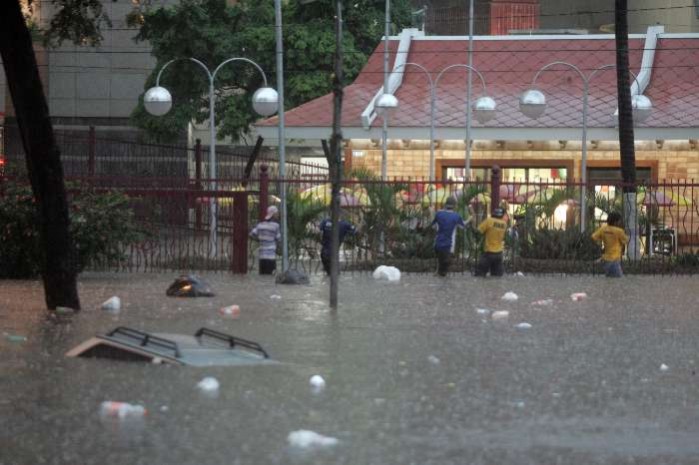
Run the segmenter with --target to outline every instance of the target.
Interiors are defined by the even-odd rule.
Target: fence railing
[[[505,207],[510,228],[506,241],[506,263],[510,270],[534,271],[598,272],[599,246],[590,240],[590,233],[603,223],[611,211],[633,212],[637,219],[639,257],[627,264],[629,271],[662,272],[699,270],[699,184],[689,180],[637,183],[635,200],[630,204],[622,183],[583,184],[572,180],[501,179],[495,172],[488,181],[444,181],[433,183],[418,179],[396,179],[384,182],[369,174],[350,173],[341,185],[340,200],[344,217],[356,225],[359,233],[347,238],[341,249],[341,270],[369,270],[380,264],[394,264],[405,270],[433,272],[436,262],[433,248],[435,232],[430,223],[449,196],[456,198],[457,210],[471,226],[457,232],[454,251],[453,271],[471,271],[481,251],[482,240],[475,228],[495,205]],[[233,154],[220,156],[223,176],[213,182],[206,178],[205,156],[183,148],[70,137],[61,142],[68,181],[83,181],[80,186],[121,191],[129,195],[136,220],[149,235],[142,243],[129,245],[120,263],[100,263],[98,267],[134,270],[189,269],[250,270],[256,266],[256,245],[246,239],[250,228],[261,218],[268,204],[278,203],[282,189],[287,191],[289,253],[292,265],[311,271],[320,269],[321,236],[318,225],[328,214],[331,192],[326,170],[300,165],[283,181],[273,167],[257,161],[249,178],[243,177],[249,159]],[[6,136],[7,175],[21,173],[15,162],[21,159]],[[211,198],[216,198],[217,231],[215,248],[211,243]],[[579,223],[583,207],[587,218],[584,228]],[[190,154],[196,167],[192,175]]]

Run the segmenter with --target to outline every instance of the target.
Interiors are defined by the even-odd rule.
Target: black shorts
[[[259,259],[259,275],[269,275],[273,274],[276,269],[276,260],[270,259]]]
[[[504,272],[503,259],[503,253],[484,252],[481,256],[476,266],[475,276],[485,277],[489,271],[492,276],[503,276]]]
[[[438,267],[437,272],[439,276],[446,276],[449,270],[451,262],[451,251],[447,249],[448,250],[436,250],[436,253],[438,261]]]

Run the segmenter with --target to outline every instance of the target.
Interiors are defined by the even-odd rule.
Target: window
[[[555,183],[567,180],[567,169],[563,167],[505,167],[502,167],[502,182],[553,182]],[[470,178],[475,180],[486,181],[490,181],[491,167],[477,167],[470,170]],[[443,178],[456,181],[463,181],[464,168],[456,167],[445,167],[443,171]]]

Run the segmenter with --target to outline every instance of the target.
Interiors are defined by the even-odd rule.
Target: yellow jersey
[[[623,248],[629,240],[629,237],[626,235],[624,230],[616,226],[604,225],[598,229],[592,234],[591,238],[598,242],[602,242],[604,246],[604,251],[602,259],[606,261],[619,261],[621,258]]]
[[[497,218],[489,217],[482,222],[478,227],[478,230],[485,235],[485,252],[496,253],[502,252],[504,248],[504,238],[508,227],[507,224],[504,220]]]

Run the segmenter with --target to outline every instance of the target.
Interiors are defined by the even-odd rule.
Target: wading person
[[[457,213],[453,211],[456,205],[456,201],[454,197],[448,197],[444,205],[444,209],[437,212],[430,226],[437,226],[434,248],[437,256],[438,262],[437,274],[443,277],[447,275],[451,262],[451,256],[454,250],[455,243],[456,227],[464,228],[465,224],[461,216]]]
[[[629,239],[622,227],[622,219],[620,213],[616,212],[612,212],[608,214],[607,225],[602,226],[595,231],[591,237],[594,241],[603,243],[604,252],[603,250],[602,260],[603,268],[607,277],[622,277],[623,273],[621,265],[621,257],[627,244]]]
[[[276,221],[278,214],[278,209],[274,206],[269,206],[266,213],[264,221],[259,222],[253,229],[250,234],[251,237],[259,241],[259,274],[264,275],[268,275],[273,274],[276,268],[276,255],[277,241],[281,240],[280,225]]]
[[[505,209],[500,208],[493,209],[491,217],[484,220],[478,227],[479,232],[484,235],[485,239],[484,244],[484,251],[476,265],[475,276],[485,277],[489,272],[491,276],[502,276],[504,272],[503,260],[504,240],[508,227],[507,222],[503,219],[505,215]]]
[[[321,234],[321,259],[323,268],[327,275],[330,275],[332,258],[331,250],[332,238],[332,222],[330,218],[325,218],[320,223],[319,227]],[[353,235],[356,233],[356,228],[348,221],[344,219],[340,219],[339,224],[339,239],[338,248],[340,248],[345,238],[348,234]],[[340,212],[340,218],[344,216],[344,212]]]

